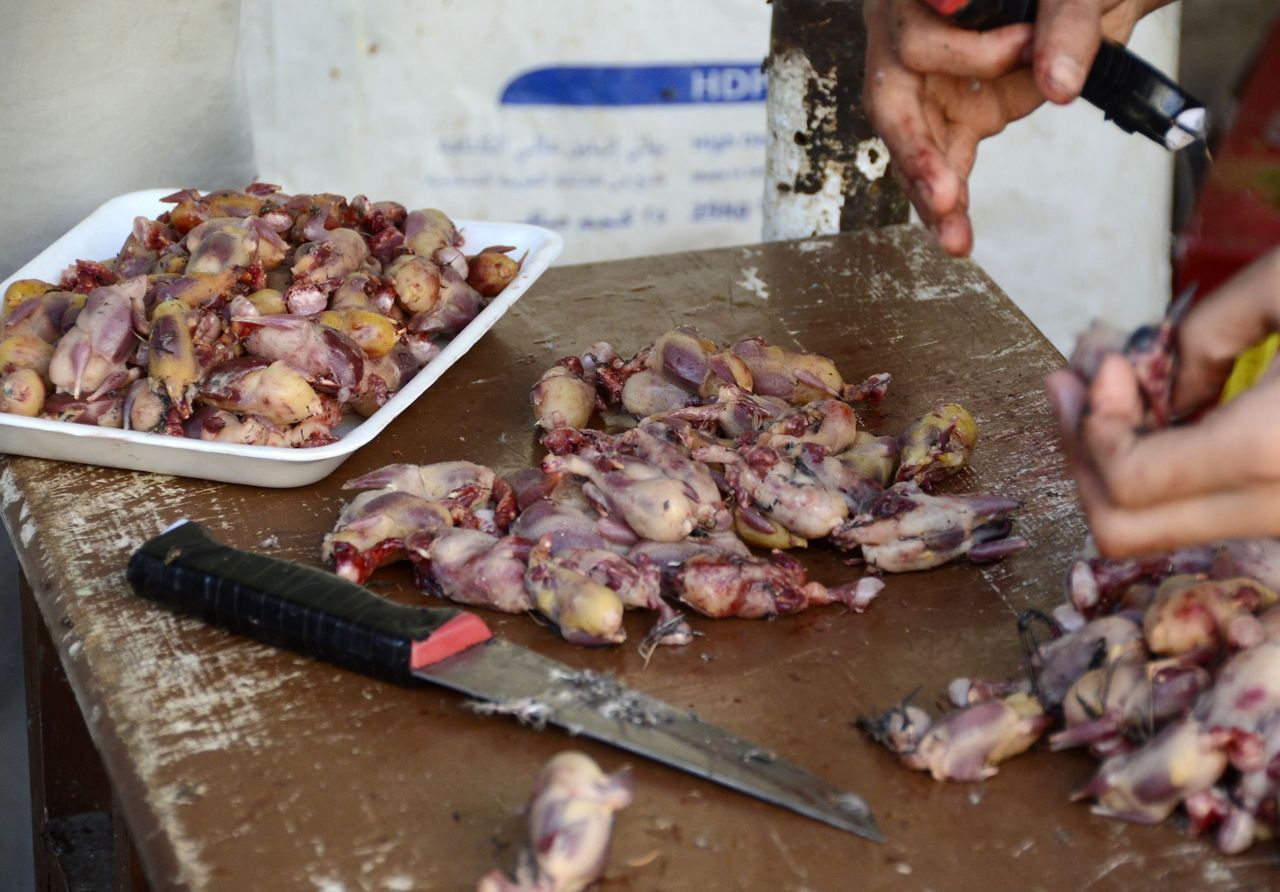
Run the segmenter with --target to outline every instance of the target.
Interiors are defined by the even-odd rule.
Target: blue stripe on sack
[[[507,105],[626,106],[760,102],[766,98],[766,77],[759,62],[737,62],[678,65],[628,66],[554,66],[535,69],[517,76],[503,89],[500,104]]]

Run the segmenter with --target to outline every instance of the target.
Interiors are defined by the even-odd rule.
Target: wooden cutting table
[[[997,777],[980,785],[942,784],[904,768],[855,729],[852,722],[923,686],[920,702],[932,703],[954,675],[1007,676],[1019,671],[1018,612],[1059,603],[1063,572],[1086,534],[1060,459],[1040,382],[1061,358],[976,265],[943,257],[920,230],[898,227],[863,234],[552,269],[483,340],[378,439],[320,484],[294,490],[268,490],[25,459],[5,460],[0,478],[5,518],[33,597],[28,646],[43,723],[35,723],[38,823],[60,803],[91,800],[63,759],[75,750],[74,727],[48,721],[63,670],[102,763],[146,877],[153,888],[370,890],[467,889],[491,866],[509,866],[524,835],[522,809],[538,769],[559,750],[582,748],[610,771],[629,763],[636,780],[636,802],[619,817],[606,889],[989,889],[1260,888],[1277,881],[1274,843],[1230,859],[1176,826],[1140,827],[1098,817],[1068,797],[1090,777],[1094,763],[1084,754],[1038,751],[1003,765]],[[693,620],[704,636],[685,648],[659,650],[646,669],[636,649],[652,617],[631,615],[628,644],[606,650],[572,647],[526,616],[485,615],[497,633],[575,666],[615,673],[629,685],[687,707],[866,797],[889,841],[878,845],[605,746],[471,713],[458,696],[433,688],[402,689],[234,636],[139,600],[125,584],[124,565],[136,545],[179,517],[195,518],[233,545],[311,564],[345,497],[342,481],[389,463],[470,459],[509,473],[538,460],[527,391],[551,362],[605,338],[627,357],[667,328],[693,324],[718,342],[755,334],[782,345],[830,354],[851,381],[886,369],[894,375],[889,397],[863,420],[876,432],[894,433],[941,401],[960,401],[974,412],[982,431],[973,467],[953,482],[956,490],[998,492],[1024,500],[1017,527],[1032,548],[1000,563],[894,577],[866,615],[825,607],[777,621]],[[404,566],[376,573],[374,590],[397,600],[422,602]],[[834,583],[856,574],[821,545],[802,557],[818,579]],[[121,884],[131,879],[127,857],[116,865]]]

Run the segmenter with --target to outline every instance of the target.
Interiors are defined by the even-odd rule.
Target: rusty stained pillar
[[[866,39],[861,0],[773,0],[770,55],[765,63],[769,79],[767,105],[768,132],[763,233],[765,240],[799,238],[907,222],[909,205],[904,192],[888,171],[889,155],[883,142],[874,134],[861,106]]]

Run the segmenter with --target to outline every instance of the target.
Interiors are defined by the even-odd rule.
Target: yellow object
[[[262,315],[279,315],[289,313],[288,308],[281,291],[269,288],[263,288],[248,295],[247,298]]]
[[[27,300],[55,289],[55,285],[36,279],[24,279],[13,282],[5,292],[3,302],[3,311],[6,316]]]
[[[349,335],[364,351],[369,358],[376,359],[388,353],[397,343],[398,333],[394,322],[389,318],[372,310],[349,308],[340,312],[342,323],[340,330]]]
[[[1280,333],[1271,335],[1243,352],[1237,359],[1220,397],[1220,403],[1224,404],[1235,398],[1258,382],[1267,370],[1280,348]]]

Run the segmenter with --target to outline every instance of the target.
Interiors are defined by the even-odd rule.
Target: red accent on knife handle
[[[1035,21],[1038,4],[1036,0],[923,0],[926,4],[936,12],[958,26],[973,30],[984,31],[1016,23]]]
[[[968,4],[971,0],[925,0],[925,2],[939,14],[945,16],[949,16],[955,13]]]
[[[492,637],[492,632],[478,616],[464,612],[457,615],[431,634],[427,639],[413,642],[410,662],[412,669],[416,670],[424,668],[463,651]]]

